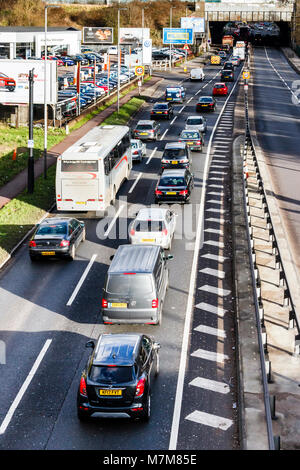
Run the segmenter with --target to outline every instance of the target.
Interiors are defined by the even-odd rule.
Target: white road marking
[[[230,358],[226,355],[221,353],[210,351],[202,349],[197,350],[191,354],[192,357],[196,357],[200,359],[203,359],[223,364],[225,360],[227,360]]]
[[[232,420],[214,415],[206,413],[196,410],[187,416],[185,419],[201,424],[212,427],[220,429],[225,431],[226,430],[232,426],[233,422]]]
[[[224,382],[220,382],[200,377],[196,377],[196,378],[192,380],[189,384],[190,385],[209,390],[219,393],[224,394],[230,393],[230,389],[229,385],[225,384]]]
[[[82,275],[73,292],[66,305],[69,306],[71,306],[79,291],[89,272],[97,256],[97,254],[93,254],[93,255],[88,264]]]
[[[179,116],[175,116],[171,122],[170,124],[172,125],[177,118]]]
[[[201,256],[204,258],[205,258],[209,259],[213,261],[216,261],[220,263],[224,262],[224,261],[229,258],[228,257],[224,257],[220,255],[206,254]]]
[[[204,302],[198,303],[195,307],[201,310],[203,310],[207,312],[212,313],[218,316],[223,317],[227,312],[226,310],[221,307],[212,305]]]
[[[10,407],[0,427],[0,434],[4,434],[14,414],[14,413],[22,399],[36,372],[46,353],[53,339],[47,339],[44,345],[32,367],[29,373],[22,386]]]
[[[122,210],[124,209],[125,205],[126,204],[122,204],[119,208],[113,219],[110,224],[108,228],[104,234],[104,237],[107,237],[109,234],[115,222],[119,216]]]
[[[155,147],[151,153],[146,163],[146,165],[148,165],[155,153],[157,149],[157,147]]]
[[[198,332],[203,333],[209,334],[220,338],[226,338],[226,332],[223,330],[207,326],[208,325],[198,325],[194,330]]]
[[[182,107],[178,112],[179,115],[183,110],[185,107],[186,106],[182,106]]]
[[[208,285],[204,285],[198,288],[201,291],[209,292],[213,294],[215,294],[220,297],[224,297],[228,296],[231,292],[230,290],[226,289],[224,289]]]
[[[217,270],[209,268],[206,268],[199,271],[200,272],[220,279],[224,279],[225,277],[225,272],[220,270]]]
[[[207,245],[215,246],[220,248],[224,248],[224,243],[219,241],[216,241],[208,240],[203,242],[205,243],[203,244],[209,244]]]
[[[128,192],[128,193],[132,193],[133,190],[137,184],[143,173],[141,172],[140,172],[135,181]]]
[[[163,140],[165,136],[169,129],[170,128],[167,128],[161,137],[160,140]]]

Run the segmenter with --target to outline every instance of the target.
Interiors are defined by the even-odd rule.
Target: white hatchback
[[[168,209],[158,208],[142,208],[137,214],[135,220],[131,223],[130,228],[129,237],[131,244],[153,244],[158,245],[165,249],[171,249],[172,240],[174,235],[176,224],[176,219],[177,215],[172,211]]]

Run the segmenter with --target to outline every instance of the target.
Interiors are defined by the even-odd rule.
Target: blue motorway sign
[[[193,29],[191,28],[163,28],[163,43],[166,44],[193,44]]]

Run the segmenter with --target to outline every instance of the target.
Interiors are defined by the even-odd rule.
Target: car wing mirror
[[[154,350],[156,351],[160,349],[161,347],[160,343],[156,342],[154,342],[153,345]]]
[[[110,258],[111,262],[113,260],[114,256],[115,255],[111,255]]]
[[[87,347],[85,348],[90,348],[94,349],[95,348],[95,344],[93,340],[91,340],[87,342],[85,346]]]
[[[164,256],[164,260],[168,261],[169,260],[173,260],[174,258],[174,256],[170,254]]]

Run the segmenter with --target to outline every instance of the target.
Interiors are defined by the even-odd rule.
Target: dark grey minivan
[[[166,255],[163,249],[159,246],[142,244],[138,245],[122,245],[117,249],[107,273],[105,283],[103,290],[102,307],[103,323],[110,324],[116,323],[121,324],[161,324],[162,316],[162,308],[168,284],[169,275],[167,265],[167,261],[174,257],[171,255]]]

